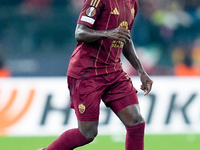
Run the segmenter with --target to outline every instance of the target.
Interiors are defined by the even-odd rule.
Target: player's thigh
[[[95,80],[96,79],[91,78],[86,80],[79,80],[69,77],[68,78],[68,86],[69,84],[71,102],[70,107],[75,109],[75,113],[79,121],[94,122],[99,120],[99,107],[101,99],[101,95],[102,91],[100,90],[98,90],[98,85]]]
[[[134,104],[138,104],[138,99],[136,94],[137,92],[138,91],[134,88],[130,78],[125,72],[119,72],[112,75],[115,76],[110,84],[108,89],[107,89],[102,97],[103,102],[105,103],[107,107],[110,107],[110,105],[114,106],[112,108],[115,113],[116,113],[123,108],[129,105]],[[119,101],[116,103],[114,102]]]
[[[109,106],[116,115],[118,116],[125,126],[130,126],[138,124],[144,122],[144,120],[141,115],[140,110],[137,94],[136,92],[132,92],[132,93],[109,103]]]

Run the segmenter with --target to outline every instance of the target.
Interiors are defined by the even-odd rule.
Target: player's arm
[[[141,88],[145,93],[143,94],[147,95],[151,90],[153,81],[150,78],[143,67],[137,55],[132,41],[130,42],[126,42],[123,49],[123,53],[126,58],[131,64],[138,73],[140,77],[141,82],[142,82]]]
[[[121,28],[120,27],[110,30],[94,30],[85,25],[81,24],[77,24],[75,34],[75,39],[79,42],[84,42],[88,43],[107,38],[112,40],[121,41],[125,43],[127,42],[125,41],[130,41],[131,36],[130,35],[130,31],[126,30],[127,29]]]

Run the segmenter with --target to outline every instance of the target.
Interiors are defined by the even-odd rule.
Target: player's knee
[[[79,129],[81,133],[82,133],[84,137],[91,141],[97,136],[98,130],[98,121],[92,122],[88,122],[80,121],[78,122],[79,126]]]
[[[143,123],[144,121],[143,116],[142,118],[141,114],[139,114],[133,119],[133,123],[134,125],[137,124]]]
[[[142,114],[134,114],[133,116],[132,114],[131,120],[130,118],[129,122],[128,122],[124,125],[128,126],[132,126],[137,124],[141,124],[141,123],[145,122],[142,116],[140,115]]]
[[[94,140],[94,139],[97,135],[97,133],[98,135],[97,130],[90,130],[84,133],[86,134],[84,135],[87,139],[91,141]]]
[[[85,137],[86,138],[90,141],[95,140],[93,139],[97,136],[98,132],[96,128],[93,128],[89,129],[82,131],[82,133]]]

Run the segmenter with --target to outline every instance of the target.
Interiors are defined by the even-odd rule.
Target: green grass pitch
[[[184,134],[182,135],[146,135],[145,138],[145,150],[199,150],[200,148],[200,134]],[[37,150],[37,148],[45,147],[46,146],[53,141],[57,137],[0,137],[0,150]],[[124,150],[124,143],[122,139],[126,138],[123,136],[97,136],[97,137],[92,143],[85,146],[84,147],[76,148],[76,150],[103,150],[101,149],[108,150]]]

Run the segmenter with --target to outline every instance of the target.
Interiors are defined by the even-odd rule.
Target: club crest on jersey
[[[86,108],[85,105],[81,104],[79,104],[78,109],[79,107],[79,111],[82,115],[84,113]]]
[[[131,14],[134,20],[135,16],[135,9],[133,7],[131,10]]]
[[[92,6],[91,5],[88,9],[87,7],[86,14],[88,17],[94,17],[96,14],[96,8]]]
[[[135,15],[135,9],[133,7],[131,10],[131,14],[134,15]]]

